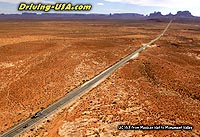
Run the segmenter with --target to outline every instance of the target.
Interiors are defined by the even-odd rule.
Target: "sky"
[[[88,12],[79,12],[82,13],[100,13],[104,14],[115,13],[138,13],[146,15],[155,11],[161,11],[163,15],[170,13],[174,14],[178,11],[183,11],[187,10],[191,12],[192,14],[196,16],[200,16],[200,0],[0,0],[0,13],[4,13],[8,14],[11,13],[22,13],[18,11],[17,12],[18,4],[22,2],[29,3],[33,2],[34,3],[40,3],[38,2],[45,3],[50,3],[63,2],[67,3],[69,2],[73,4],[92,4],[92,10]],[[67,13],[70,11],[64,11],[62,13],[68,12]]]

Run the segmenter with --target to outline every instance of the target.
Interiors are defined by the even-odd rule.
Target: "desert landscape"
[[[200,61],[200,23],[182,23],[174,22],[164,36],[158,41],[144,51],[135,59],[130,61],[121,67],[114,73],[98,86],[83,96],[77,99],[22,134],[21,137],[34,136],[45,136],[49,137],[64,136],[154,136],[200,136]],[[152,20],[139,21],[129,20],[74,20],[72,21],[0,21],[0,32],[0,127],[1,133],[23,121],[37,112],[43,109],[68,93],[73,89],[84,83],[121,59],[134,51],[143,44],[150,41],[160,34],[167,24],[167,22]],[[169,130],[151,131],[125,131],[117,130],[118,124],[143,125],[191,125],[195,128],[191,131],[173,131]]]

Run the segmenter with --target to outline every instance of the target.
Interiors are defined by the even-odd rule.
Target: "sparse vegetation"
[[[30,116],[40,109],[42,109],[61,97],[65,95],[80,84],[84,83],[101,72],[106,68],[136,49],[143,43],[148,42],[159,34],[165,24],[152,22],[148,23],[146,22],[120,21],[94,21],[82,21],[55,21],[49,22],[45,21],[25,22],[1,22],[0,28],[1,32],[0,59],[0,81],[4,85],[0,87],[1,93],[1,99],[0,125],[6,125],[0,127],[2,132],[23,120]],[[80,130],[85,135],[90,128],[98,129],[98,134],[106,135],[127,136],[127,134],[142,136],[149,135],[147,131],[141,132],[120,132],[115,130],[119,122],[135,124],[143,124],[147,125],[171,123],[190,123],[195,126],[195,130],[199,130],[198,123],[200,115],[199,100],[199,83],[200,73],[199,69],[200,63],[198,57],[200,43],[198,26],[193,25],[193,30],[187,31],[191,26],[191,24],[184,24],[174,23],[170,28],[166,35],[159,41],[155,43],[158,46],[148,48],[140,54],[136,61],[131,61],[123,66],[114,73],[102,84],[95,88],[79,99],[76,107],[68,113],[67,109],[57,115],[51,120],[45,122],[44,130],[34,130],[39,135],[43,135],[42,132],[48,132],[49,137],[52,133],[61,134],[61,128],[64,134],[79,133]],[[198,134],[194,131],[186,132],[174,132],[174,136],[189,136]],[[158,135],[162,136],[162,132],[155,131]],[[166,132],[165,136],[170,136],[170,133]],[[58,29],[51,29],[56,25]],[[79,33],[73,33],[79,31],[87,34]],[[88,32],[84,31],[86,26]],[[5,30],[5,26],[10,27]],[[20,116],[18,112],[22,112]],[[30,131],[34,131],[33,127]]]

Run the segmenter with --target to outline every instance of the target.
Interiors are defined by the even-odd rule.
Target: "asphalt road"
[[[10,129],[1,135],[1,137],[14,137],[19,135],[26,130],[31,128],[31,127],[39,122],[63,106],[70,102],[74,99],[81,96],[82,95],[88,91],[89,91],[92,89],[108,77],[113,72],[128,61],[136,57],[137,57],[138,54],[156,41],[160,39],[168,29],[172,21],[171,20],[163,32],[157,37],[148,43],[147,44],[143,44],[140,48],[135,51],[121,60],[104,71],[90,80],[91,81],[88,81],[79,87],[73,90],[65,96],[60,99],[43,110],[39,112],[43,113],[39,116],[35,118],[29,118],[26,120]]]

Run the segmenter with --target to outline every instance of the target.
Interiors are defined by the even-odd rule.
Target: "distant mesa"
[[[154,13],[150,13],[149,17],[195,17],[188,11],[179,11],[174,15],[171,13],[170,13],[166,15],[162,15],[162,13],[161,12],[157,12],[155,11]]]
[[[115,13],[112,15],[113,14],[109,14],[116,17],[118,16],[119,17],[123,17],[121,16],[126,17],[144,17],[144,15],[143,14],[133,13]]]
[[[154,13],[150,13],[149,17],[162,17],[163,16],[161,12],[157,12],[155,11]]]
[[[41,14],[35,13],[27,13],[27,12],[20,14],[0,14],[0,20],[13,19],[30,19],[28,20],[37,19],[57,20],[74,19],[147,19],[154,20],[154,19],[158,20],[158,21],[162,19],[175,18],[180,20],[184,19],[184,20],[188,19],[192,20],[196,20],[200,21],[200,18],[198,17],[193,16],[189,11],[179,11],[175,14],[170,13],[166,15],[164,15],[160,12],[155,11],[155,12],[145,16],[146,15],[135,13],[126,13],[100,14],[96,14],[94,13],[88,14],[62,13],[39,13]]]
[[[188,11],[178,11],[176,15],[176,16],[183,17],[193,17],[193,15]]]
[[[22,13],[22,16],[37,16],[37,13],[28,13],[24,12],[26,13]]]
[[[173,17],[174,16],[170,11],[170,13],[165,16],[169,17]]]

